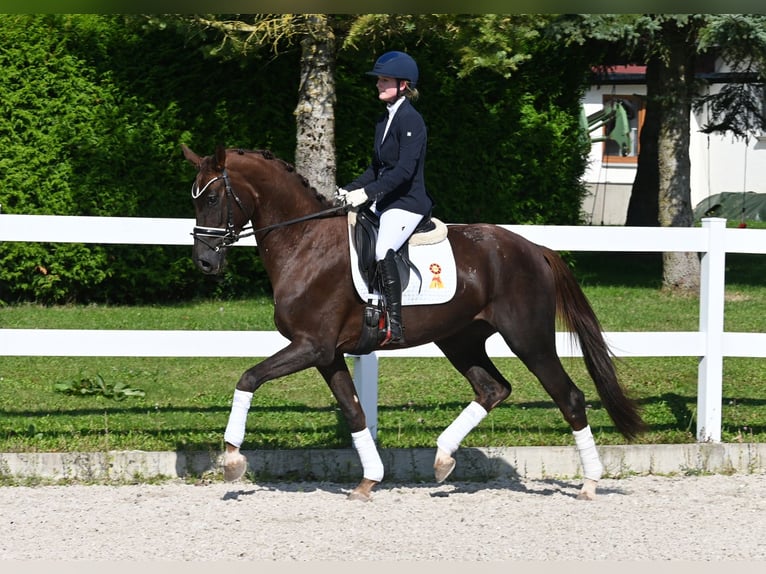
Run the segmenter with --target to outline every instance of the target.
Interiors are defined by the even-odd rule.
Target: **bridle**
[[[227,171],[224,167],[222,174],[211,179],[200,189],[195,178],[191,191],[192,199],[196,200],[214,183],[222,179],[224,183],[227,214],[226,228],[195,226],[191,235],[209,248],[216,252],[231,246],[241,238],[255,234],[254,230],[244,234],[241,232],[251,228],[247,227],[237,232],[233,222],[232,200],[236,203],[240,210],[245,213],[243,204],[232,188]],[[206,239],[222,239],[217,245],[213,245]]]
[[[234,191],[231,185],[227,170],[224,168],[221,175],[214,177],[201,188],[198,187],[196,180],[193,182],[191,191],[192,199],[196,200],[214,183],[220,180],[224,181],[227,215],[226,228],[195,226],[191,234],[195,240],[199,241],[215,252],[228,248],[240,239],[260,233],[287,226],[307,220],[324,217],[347,209],[346,205],[341,205],[286,221],[255,229],[250,226],[245,226],[237,233],[233,220],[232,200],[246,216],[245,209],[240,199]],[[220,239],[221,241],[214,246],[209,240]]]

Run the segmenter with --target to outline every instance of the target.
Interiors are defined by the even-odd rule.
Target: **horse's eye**
[[[218,194],[214,192],[210,192],[207,196],[207,202],[208,206],[213,206],[217,204],[218,202]]]

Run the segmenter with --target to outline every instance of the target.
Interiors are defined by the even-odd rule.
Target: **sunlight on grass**
[[[0,452],[120,450],[220,450],[234,387],[241,373],[260,360],[235,358],[0,357]],[[267,297],[244,300],[215,300],[158,306],[115,307],[98,305],[48,307],[32,304],[0,306],[0,328],[274,330],[272,301]],[[660,276],[656,258],[577,254],[573,265],[605,331],[693,331],[699,328],[699,298],[677,296],[659,290]],[[474,397],[469,384],[442,358],[385,358],[380,360],[378,438],[382,447],[433,447],[437,436]],[[244,448],[323,448],[351,446],[348,430],[329,388],[313,368],[264,385],[254,396]],[[651,430],[638,440],[643,443],[682,443],[695,441],[698,360],[693,357],[620,359],[617,366],[622,383],[641,406]],[[539,383],[517,359],[499,359],[497,365],[514,387],[511,397],[496,409],[465,439],[464,446],[572,445],[571,431]],[[766,441],[766,359],[724,358],[723,440],[732,442]],[[727,259],[725,327],[728,331],[766,332],[766,257],[732,256]],[[601,405],[580,358],[566,358],[561,361],[587,398],[589,420],[599,444],[625,444]],[[121,401],[99,393],[72,395],[56,391],[56,385],[95,379],[102,376],[104,388],[141,389],[145,396],[124,396]]]

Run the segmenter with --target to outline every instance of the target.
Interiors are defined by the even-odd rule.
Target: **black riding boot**
[[[401,281],[393,250],[389,249],[384,259],[378,262],[378,273],[381,286],[381,291],[384,297],[389,319],[391,334],[391,342],[396,342],[403,341],[404,337],[404,333],[401,318],[401,306],[402,294]]]

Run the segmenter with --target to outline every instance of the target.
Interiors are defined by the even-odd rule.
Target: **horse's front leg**
[[[241,454],[240,448],[244,439],[247,415],[251,404],[253,393],[236,388],[235,390],[228,422],[224,435],[225,449],[223,460],[223,473],[225,482],[233,482],[240,479],[245,473],[247,468],[247,462],[245,456]]]
[[[366,418],[357,395],[353,381],[342,353],[338,352],[330,365],[317,367],[330,388],[350,428],[354,448],[357,452],[363,469],[363,477],[359,484],[349,495],[349,499],[353,500],[370,501],[372,497],[372,489],[382,480],[384,473],[384,468],[374,440],[366,424]]]
[[[293,341],[287,346],[268,358],[248,370],[242,375],[235,388],[231,409],[224,436],[226,446],[223,461],[224,478],[227,482],[236,481],[243,476],[247,468],[247,461],[240,451],[245,435],[247,417],[254,392],[264,383],[270,380],[291,374],[315,365],[321,358],[321,354],[310,341]]]

